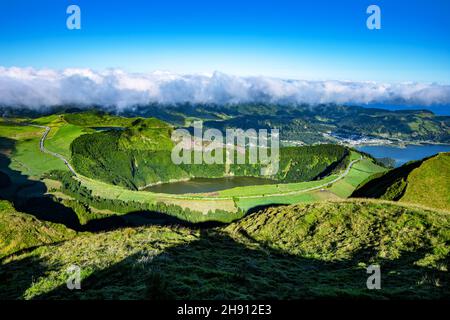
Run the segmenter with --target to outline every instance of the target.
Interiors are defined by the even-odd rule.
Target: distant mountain
[[[107,107],[95,106],[87,109],[114,112],[127,117],[155,117],[176,126],[186,126],[193,120],[204,120],[205,126],[223,130],[227,128],[246,128],[262,129],[279,128],[282,140],[295,140],[310,144],[321,142],[335,142],[335,136],[347,137],[367,137],[381,139],[401,140],[419,142],[433,142],[450,143],[450,116],[437,115],[427,110],[397,110],[328,104],[315,105],[299,104],[235,104],[231,105],[199,104],[184,103],[167,105],[154,103],[154,104],[136,106],[118,111]],[[40,115],[35,111],[25,109],[21,111],[16,108],[10,108],[0,107],[0,113],[4,116],[24,116],[31,117]],[[80,111],[74,106],[61,106],[52,108],[43,109],[41,113],[48,114]]]
[[[449,195],[450,185],[450,153],[442,153],[432,157],[417,161],[410,162],[400,167],[378,175],[373,177],[368,181],[362,184],[353,192],[352,197],[367,198],[375,198],[413,203],[433,208],[450,210],[450,199]]]
[[[435,114],[441,116],[450,116],[450,105],[431,105],[427,106],[419,105],[404,105],[376,104],[370,104],[366,106],[363,107],[391,110],[395,111],[396,110],[426,110],[431,111]]]

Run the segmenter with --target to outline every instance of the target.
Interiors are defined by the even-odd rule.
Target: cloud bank
[[[245,102],[264,103],[303,103],[314,104],[325,103],[348,104],[369,104],[374,103],[385,104],[420,105],[426,106],[435,105],[450,105],[450,85],[411,83],[390,84],[386,83],[341,81],[315,81],[287,80],[265,77],[242,77],[232,76],[217,72],[211,75],[181,75],[165,72],[155,72],[147,74],[129,73],[115,69],[98,72],[88,69],[67,69],[59,71],[48,69],[18,68],[13,67],[9,68],[0,67],[0,106],[21,107],[35,109],[59,105],[73,104],[82,106],[99,105],[115,108],[119,111],[130,107],[152,103],[170,104],[187,102],[198,103],[232,104]]]

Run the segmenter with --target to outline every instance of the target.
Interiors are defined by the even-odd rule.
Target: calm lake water
[[[397,147],[391,146],[369,146],[357,147],[356,149],[367,153],[371,155],[376,158],[382,158],[386,157],[394,159],[397,167],[409,161],[414,160],[419,160],[426,157],[431,156],[440,152],[450,152],[450,145],[409,145],[404,148]]]
[[[158,193],[180,194],[191,193],[205,193],[218,191],[236,187],[256,185],[273,184],[277,183],[277,181],[262,178],[252,177],[225,177],[221,178],[196,178],[186,181],[162,184],[146,188],[145,190]]]

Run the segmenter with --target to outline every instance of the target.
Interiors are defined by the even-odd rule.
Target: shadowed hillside
[[[73,238],[77,232],[67,228],[63,225],[49,222],[41,221],[31,215],[16,211],[8,201],[0,200],[0,258],[23,249],[30,248],[61,241]]]
[[[441,298],[449,296],[449,216],[443,213],[403,207],[392,204],[348,201],[339,203],[323,203],[272,208],[251,215],[227,227],[205,230],[171,227],[151,226],[143,228],[125,229],[92,235],[86,234],[60,244],[9,257],[2,262],[0,298],[52,299],[255,299],[283,299],[331,297],[348,298]],[[65,283],[67,267],[73,264],[80,266],[82,276],[81,291],[68,291]],[[380,264],[382,274],[382,290],[368,290],[366,267],[371,264]],[[31,287],[29,281],[29,274],[42,275]]]

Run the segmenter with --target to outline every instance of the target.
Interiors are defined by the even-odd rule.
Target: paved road
[[[78,176],[74,169],[73,168],[70,164],[67,159],[66,159],[61,155],[57,153],[51,151],[45,148],[44,143],[46,138],[47,138],[49,131],[50,133],[51,128],[47,126],[34,125],[30,124],[30,126],[32,126],[45,129],[45,131],[43,135],[40,140],[39,145],[41,152],[46,153],[58,158],[63,161],[70,171],[76,176]]]

